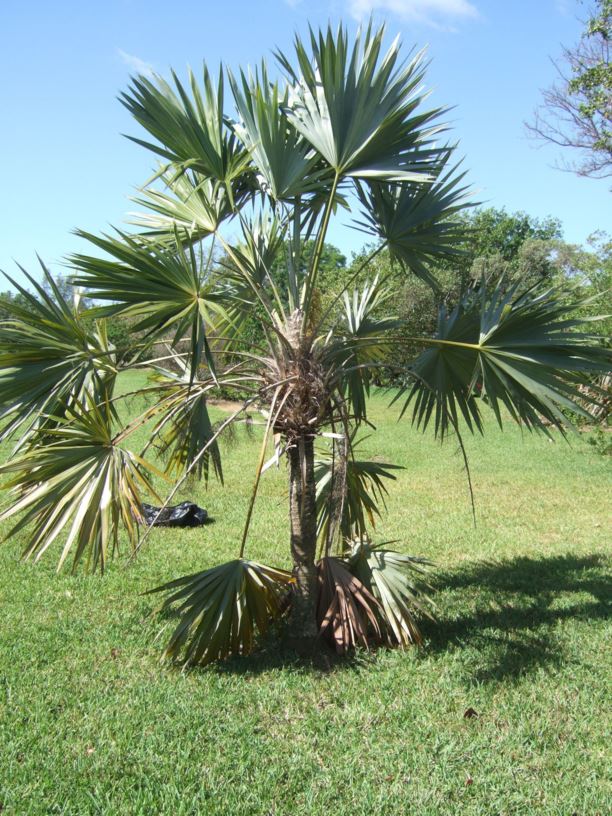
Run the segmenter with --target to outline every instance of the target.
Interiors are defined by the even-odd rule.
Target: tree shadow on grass
[[[359,671],[375,659],[374,653],[361,650],[338,655],[325,640],[319,640],[310,654],[300,653],[284,643],[284,633],[281,627],[277,627],[265,637],[258,649],[246,656],[231,657],[214,665],[213,669],[222,674],[245,675],[255,675],[278,670],[287,671],[297,674],[327,675],[340,671]]]
[[[568,554],[544,558],[521,557],[499,561],[475,561],[437,576],[434,583],[438,608],[436,622],[424,621],[421,625],[426,645],[417,653],[423,658],[459,650],[470,683],[513,681],[539,668],[561,666],[567,659],[565,641],[555,630],[558,624],[573,620],[595,621],[608,618],[612,609],[612,577],[605,558],[598,554],[579,556]],[[230,658],[209,668],[221,674],[254,675],[280,670],[303,674],[327,674],[338,671],[360,671],[376,660],[376,653],[362,651],[339,657],[324,643],[310,656],[297,655],[291,649],[283,648],[281,629],[274,628],[255,652],[247,656]],[[189,671],[201,671],[196,666]]]
[[[606,558],[597,554],[582,556],[568,554],[543,558],[520,557],[500,561],[472,562],[454,571],[439,575],[435,583],[439,610],[437,622],[423,625],[427,644],[423,654],[440,653],[458,648],[464,650],[470,682],[498,682],[517,679],[539,668],[560,666],[567,661],[566,645],[557,625],[570,620],[596,621],[608,618],[612,610],[612,578]]]

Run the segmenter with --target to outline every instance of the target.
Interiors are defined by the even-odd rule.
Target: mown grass
[[[406,466],[391,488],[387,511],[376,532],[380,539],[399,539],[398,548],[436,560],[438,624],[425,626],[426,647],[405,652],[382,650],[316,668],[283,655],[270,643],[252,657],[186,673],[160,662],[159,620],[151,616],[156,600],[140,593],[171,578],[236,556],[260,435],[242,433],[225,451],[225,487],[190,485],[181,494],[206,506],[216,522],[200,530],[155,530],[136,563],[116,562],[104,577],[57,575],[52,554],[38,565],[19,562],[20,540],[6,542],[0,551],[0,811],[15,814],[229,814],[233,816],[325,814],[452,814],[592,816],[610,813],[610,587],[610,462],[582,440],[552,443],[509,427],[503,435],[490,422],[485,439],[466,439],[476,497],[478,527],[473,525],[462,461],[452,440],[443,446],[412,431],[380,394],[372,401],[372,418],[380,430],[364,442],[364,452]],[[264,476],[248,548],[249,555],[275,565],[288,565],[285,474],[283,467]]]

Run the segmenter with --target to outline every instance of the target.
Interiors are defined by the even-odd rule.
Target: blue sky
[[[478,198],[488,204],[539,216],[554,215],[562,220],[567,240],[581,244],[594,229],[612,229],[609,182],[585,179],[551,168],[559,153],[548,147],[537,149],[526,137],[523,124],[539,101],[539,90],[551,82],[555,73],[549,57],[559,55],[561,43],[572,44],[578,38],[586,8],[574,0],[281,0],[219,1],[100,0],[92,2],[65,0],[2,0],[0,11],[0,148],[3,159],[3,191],[0,224],[0,269],[15,273],[14,259],[36,271],[35,251],[57,272],[63,255],[84,247],[70,232],[75,226],[95,232],[119,224],[132,207],[127,197],[151,174],[153,156],[121,136],[121,132],[142,135],[115,97],[127,84],[130,73],[152,68],[165,75],[171,65],[182,76],[188,64],[197,69],[204,58],[211,67],[222,61],[233,67],[255,63],[277,46],[289,51],[294,31],[304,32],[307,24],[343,20],[353,29],[359,18],[373,13],[376,19],[387,19],[389,35],[401,34],[405,47],[428,45],[432,60],[427,78],[436,104],[454,106],[450,119]],[[336,226],[330,236],[346,253],[361,246],[362,235]]]

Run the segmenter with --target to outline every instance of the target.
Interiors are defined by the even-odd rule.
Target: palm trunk
[[[316,617],[317,591],[317,573],[315,564],[317,539],[315,498],[316,492],[314,473],[314,445],[312,436],[301,436],[289,449],[290,481],[289,488],[290,506],[291,550],[295,583],[289,627],[289,634],[292,645],[302,648],[312,648],[318,633]]]

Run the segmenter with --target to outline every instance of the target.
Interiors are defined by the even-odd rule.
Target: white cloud
[[[155,73],[153,65],[134,55],[128,53],[118,48],[117,52],[122,61],[133,71],[138,74],[151,77]]]
[[[390,12],[406,21],[425,23],[432,25],[446,24],[461,18],[478,18],[478,11],[474,4],[466,0],[348,0],[348,9],[353,17],[358,20],[362,19],[377,10]]]

